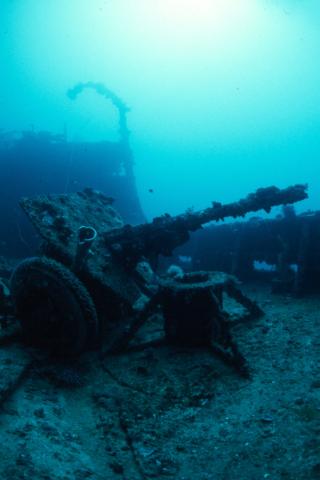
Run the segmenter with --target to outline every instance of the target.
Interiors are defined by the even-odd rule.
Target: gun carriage
[[[241,292],[237,280],[233,276],[219,272],[194,272],[186,274],[178,270],[172,275],[161,276],[156,273],[158,255],[170,256],[175,248],[188,240],[189,234],[208,222],[243,216],[247,213],[263,209],[268,212],[274,205],[287,205],[306,198],[306,187],[301,184],[284,189],[273,187],[259,189],[240,201],[223,205],[214,201],[209,208],[198,212],[190,211],[174,217],[167,214],[155,219],[151,222],[135,226],[125,225],[119,213],[113,208],[112,199],[97,191],[88,189],[78,193],[63,195],[45,195],[21,199],[21,206],[42,238],[41,256],[24,259],[15,269],[11,278],[11,292],[17,316],[20,320],[26,339],[33,344],[44,346],[56,354],[73,357],[90,348],[97,348],[104,354],[124,349],[142,325],[156,312],[161,312],[166,342],[188,345],[207,345],[234,361],[240,369],[244,367],[244,361],[231,337],[228,324],[230,319],[223,307],[223,292],[227,293],[244,307],[248,318],[262,313],[259,307]]]

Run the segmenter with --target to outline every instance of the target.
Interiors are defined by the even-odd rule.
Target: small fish
[[[154,193],[154,190],[151,188],[149,188],[148,191],[150,193]]]

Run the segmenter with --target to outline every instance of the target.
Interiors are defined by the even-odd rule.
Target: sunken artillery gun
[[[21,206],[42,238],[41,256],[28,258],[21,262],[14,271],[11,278],[11,292],[17,316],[21,322],[26,339],[32,343],[44,346],[61,355],[76,355],[85,350],[92,348],[100,349],[103,353],[123,349],[133,337],[139,328],[157,311],[161,310],[167,342],[188,344],[211,344],[215,340],[221,351],[227,350],[239,363],[243,362],[228,330],[228,316],[223,309],[222,293],[226,292],[245,307],[249,316],[262,313],[257,305],[241,293],[235,278],[221,272],[196,272],[185,274],[179,272],[175,277],[159,276],[155,273],[159,255],[170,256],[174,249],[188,240],[189,234],[211,221],[218,221],[230,217],[237,217],[263,209],[268,212],[275,205],[292,204],[307,197],[305,185],[296,185],[285,189],[273,187],[259,189],[240,201],[228,204],[213,203],[209,208],[198,212],[190,210],[179,216],[162,215],[149,223],[134,226],[124,225],[122,219],[112,205],[112,200],[101,193],[90,189],[68,195],[60,194],[21,199]]]

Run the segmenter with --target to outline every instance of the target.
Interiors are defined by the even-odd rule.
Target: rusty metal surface
[[[114,304],[120,300],[128,308],[134,304],[141,294],[134,280],[129,276],[120,263],[113,261],[105,244],[102,233],[123,226],[122,218],[112,206],[112,199],[97,191],[91,189],[87,189],[82,192],[64,195],[43,195],[32,198],[25,198],[21,200],[21,206],[44,241],[44,252],[48,255],[70,267],[75,256],[78,237],[78,230],[81,225],[89,225],[97,230],[97,238],[91,247],[92,253],[87,262],[86,272],[78,275],[84,278],[86,284],[90,289],[90,284],[94,284],[92,290],[102,292],[106,299],[106,305],[110,299]]]

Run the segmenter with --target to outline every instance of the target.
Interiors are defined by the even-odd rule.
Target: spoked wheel
[[[98,320],[94,304],[88,291],[76,276],[65,266],[47,257],[33,257],[26,259],[19,264],[14,271],[11,278],[11,292],[17,316],[21,323],[27,341],[33,345],[43,347],[56,354],[71,356],[81,353],[96,340],[98,328]]]

